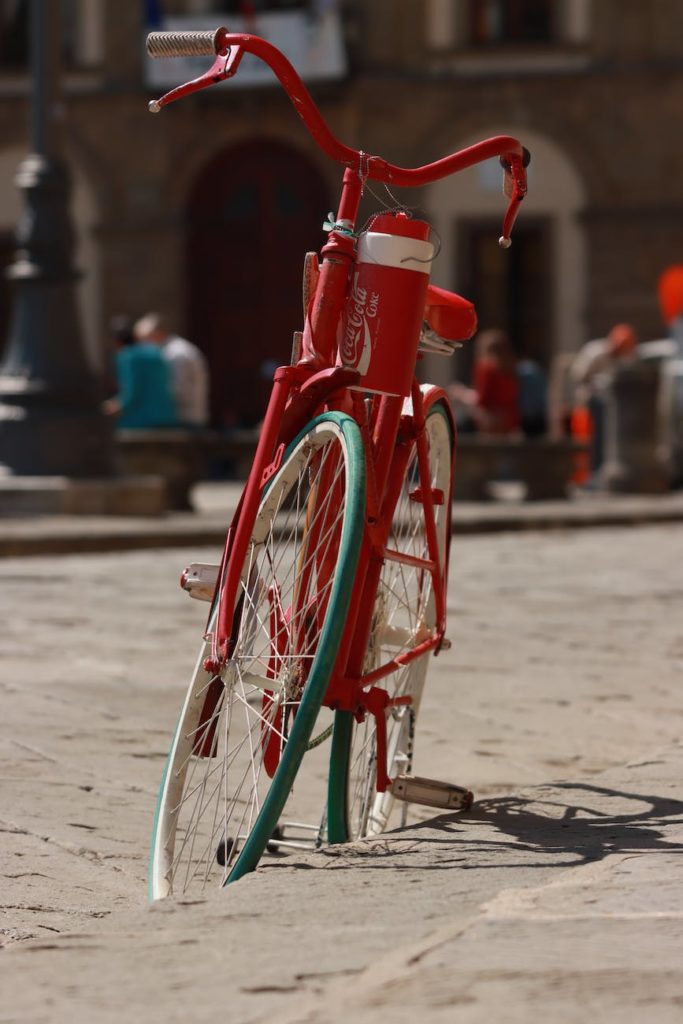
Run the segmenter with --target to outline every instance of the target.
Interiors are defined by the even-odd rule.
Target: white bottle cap
[[[357,261],[363,263],[371,263],[415,271],[426,274],[431,273],[431,264],[434,254],[434,246],[431,242],[404,236],[369,231],[361,234],[359,238]]]

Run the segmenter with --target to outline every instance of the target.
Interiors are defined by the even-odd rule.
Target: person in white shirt
[[[587,342],[575,357],[569,371],[575,388],[575,404],[587,408],[592,421],[591,470],[595,475],[603,464],[605,444],[605,414],[607,393],[611,372],[617,364],[633,359],[636,351],[637,338],[633,327],[628,324],[617,324],[609,332],[607,336]]]
[[[157,313],[148,313],[136,322],[134,332],[137,339],[159,345],[170,369],[173,392],[180,421],[184,425],[197,427],[206,425],[209,417],[209,378],[207,362],[199,348],[186,339],[169,331],[161,315]]]
[[[577,390],[577,399],[585,403],[593,394],[604,393],[609,375],[616,362],[633,358],[636,347],[636,337],[633,328],[627,324],[617,324],[610,331],[606,337],[595,339],[586,343],[576,356],[572,365],[571,374]]]

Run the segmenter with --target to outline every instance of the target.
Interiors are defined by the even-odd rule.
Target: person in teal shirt
[[[112,321],[110,329],[116,345],[116,371],[118,386],[118,394],[106,403],[106,411],[116,415],[118,428],[133,429],[175,427],[180,424],[172,392],[169,366],[157,345],[136,341],[130,323],[118,317]]]

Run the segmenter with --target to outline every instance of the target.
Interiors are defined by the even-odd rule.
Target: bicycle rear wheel
[[[232,616],[231,655],[219,677],[207,673],[202,666],[211,646],[204,642],[175,733],[159,793],[150,859],[149,890],[151,900],[174,893],[201,894],[210,886],[233,881],[255,867],[267,845],[280,853],[290,845],[279,823],[297,772],[307,751],[334,664],[350,600],[363,527],[365,490],[363,446],[357,424],[349,417],[331,412],[314,419],[291,445],[281,467],[263,495],[241,573],[241,582]],[[320,826],[313,824],[306,845],[314,846]],[[214,607],[209,628],[213,630],[218,611]],[[319,824],[321,807],[318,802],[313,815]]]
[[[342,842],[385,831],[395,799],[390,790],[379,794],[376,789],[377,750],[374,718],[369,714],[360,725],[350,713],[338,712],[335,717],[328,796],[328,834],[330,842]],[[369,671],[399,654],[410,650],[432,633],[436,625],[436,608],[431,573],[393,561],[386,561],[383,566],[374,607],[372,628],[364,670]],[[392,708],[387,711],[387,771],[391,778],[400,773],[411,774],[415,729],[430,656],[426,653],[383,679],[381,683],[391,697],[411,696],[412,704]],[[453,457],[453,436],[450,418],[443,404],[436,401],[426,416],[431,486],[443,492],[446,501],[434,508],[438,542],[443,564],[448,538]],[[422,505],[410,498],[419,484],[416,446],[413,446],[394,513],[388,547],[423,560],[429,556]]]

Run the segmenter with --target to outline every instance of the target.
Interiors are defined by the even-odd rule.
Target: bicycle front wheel
[[[292,844],[283,833],[282,816],[304,755],[320,738],[319,711],[333,669],[351,597],[363,526],[365,491],[363,446],[357,424],[349,417],[331,412],[315,419],[294,441],[262,498],[242,569],[240,586],[233,610],[229,660],[218,677],[204,671],[209,642],[202,648],[175,733],[159,793],[150,860],[150,899],[173,894],[201,894],[209,887],[233,881],[255,867],[267,845],[279,853]],[[314,846],[320,827],[318,823],[304,844]],[[320,823],[321,805],[309,810]],[[214,629],[218,611],[214,608],[208,631]]]
[[[374,718],[369,714],[360,725],[350,713],[338,712],[335,720],[330,769],[328,804],[328,832],[330,842],[342,842],[385,831],[395,799],[390,790],[379,794],[376,789],[377,750]],[[388,560],[383,565],[376,597],[365,667],[368,671],[413,648],[432,634],[436,626],[436,608],[432,575],[423,569]],[[387,714],[387,772],[392,779],[397,774],[411,774],[415,729],[430,656],[427,652],[384,678],[381,683],[391,698],[409,696],[412,703],[388,709]],[[448,539],[453,457],[453,436],[450,418],[443,404],[437,401],[428,412],[426,420],[431,487],[443,493],[445,501],[434,508],[438,543],[443,566]],[[428,548],[422,504],[413,499],[420,483],[416,449],[413,445],[394,513],[388,547],[418,559],[428,559]]]

